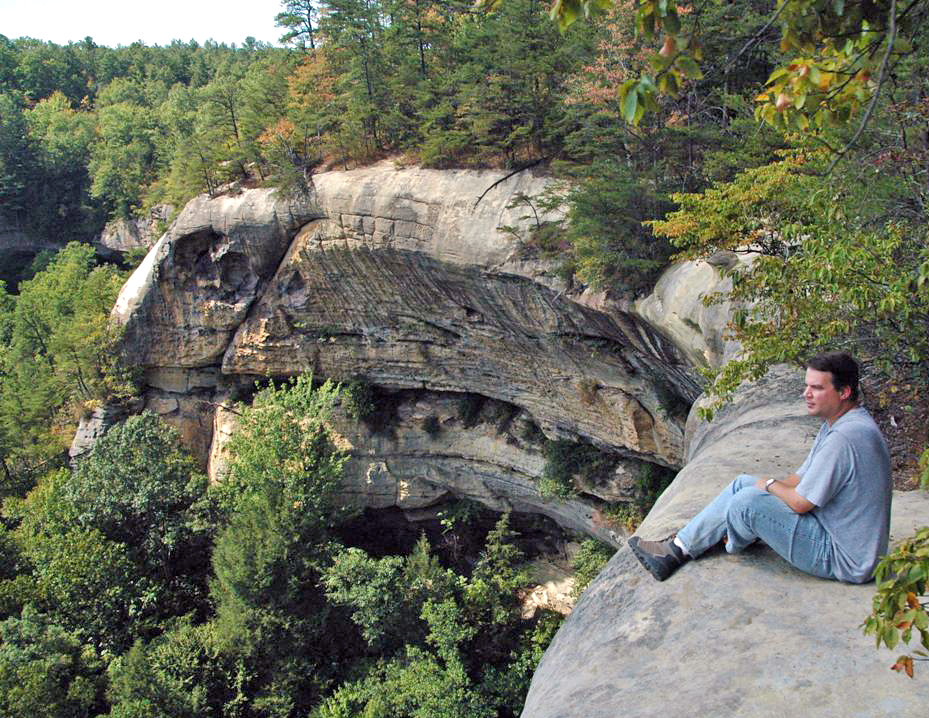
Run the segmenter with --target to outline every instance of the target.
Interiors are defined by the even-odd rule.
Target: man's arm
[[[764,490],[782,500],[790,509],[799,514],[806,513],[818,507],[795,491],[795,487],[799,484],[800,477],[792,474],[782,480],[775,480],[766,488],[766,479],[758,479],[755,485],[760,490]]]

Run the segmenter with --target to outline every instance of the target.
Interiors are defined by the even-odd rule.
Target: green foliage
[[[321,575],[337,548],[330,531],[348,513],[334,501],[346,456],[334,443],[327,424],[340,395],[337,387],[328,381],[314,390],[311,376],[304,375],[282,386],[270,385],[255,396],[251,407],[239,405],[240,421],[228,445],[230,453],[229,473],[214,489],[219,504],[228,515],[228,523],[217,538],[213,556],[214,579],[210,588],[216,608],[215,624],[221,653],[239,663],[244,674],[235,691],[246,715],[292,716],[304,711],[317,700],[337,666],[339,653],[352,650],[350,639],[323,645],[327,631],[338,631],[320,586]]]
[[[831,3],[820,0],[784,0],[768,24],[776,19],[781,29],[780,50],[789,58],[769,76],[766,91],[758,95],[757,117],[777,127],[803,130],[833,126],[845,122],[877,93],[891,70],[913,52],[913,43],[927,9],[924,2],[902,3],[890,0],[875,3],[864,0]],[[657,112],[659,95],[676,95],[689,85],[705,78],[699,64],[704,60],[705,29],[701,26],[702,13],[683,11],[674,0],[644,0],[635,6],[636,32],[651,41],[662,37],[662,48],[648,58],[649,70],[626,80],[619,88],[619,102],[625,122],[638,125],[646,112]],[[612,4],[603,0],[557,0],[550,12],[563,29],[573,24],[580,15],[589,16],[592,10]],[[500,0],[483,3],[488,6],[500,5]]]
[[[686,258],[705,257],[720,249],[758,253],[749,264],[738,266],[731,274],[733,289],[728,295],[707,297],[707,303],[729,298],[737,303],[731,327],[733,336],[742,343],[746,353],[713,376],[712,394],[725,399],[745,379],[759,378],[774,363],[803,359],[825,349],[853,345],[858,358],[889,372],[891,356],[916,364],[929,358],[929,350],[924,329],[929,318],[929,287],[919,282],[920,268],[929,258],[929,247],[925,233],[895,220],[875,227],[864,199],[853,194],[862,190],[819,175],[800,171],[818,162],[817,157],[796,151],[777,163],[742,173],[733,182],[719,185],[703,194],[674,196],[682,207],[663,221],[651,223],[657,233],[669,237]]]
[[[156,585],[143,576],[131,560],[126,545],[109,540],[97,529],[74,529],[36,538],[29,544],[29,556],[34,567],[34,578],[39,599],[63,626],[86,642],[99,648],[117,652],[127,649],[134,637],[152,629],[151,615],[162,607],[154,605],[157,599]]]
[[[203,585],[196,577],[206,565],[211,539],[209,508],[204,502],[208,479],[197,471],[192,457],[182,450],[178,432],[160,421],[153,413],[145,412],[113,427],[96,442],[90,454],[79,463],[72,478],[63,489],[64,502],[71,508],[79,525],[96,529],[109,539],[127,546],[134,563],[144,568],[144,575],[166,587],[168,591],[158,597],[159,609],[171,615],[195,609],[202,601]]]
[[[103,107],[99,112],[98,131],[102,140],[93,147],[88,169],[93,179],[90,192],[93,197],[104,203],[111,214],[128,219],[142,206],[142,192],[156,177],[156,135],[158,131],[155,119],[149,108],[130,102],[121,102]]]
[[[335,447],[327,423],[340,395],[340,388],[328,380],[314,390],[312,375],[303,375],[280,385],[271,384],[257,393],[249,406],[238,404],[239,420],[236,430],[228,445],[231,457],[227,474],[213,489],[224,509],[231,512],[248,506],[251,498],[270,489],[281,497],[301,502],[302,512],[322,526],[331,526],[338,522],[340,515],[331,515],[333,496],[339,482],[345,455]]]
[[[392,650],[370,666],[362,677],[343,684],[312,713],[315,718],[330,718],[362,715],[391,717],[462,716],[469,718],[518,715],[532,673],[561,618],[547,614],[536,621],[522,619],[518,591],[526,585],[526,576],[517,566],[521,558],[504,515],[487,537],[486,546],[470,577],[456,576],[436,563],[424,538],[407,559],[371,559],[354,549],[339,557],[325,579],[331,597],[352,607],[354,619],[369,636]]]
[[[56,624],[47,616],[28,606],[19,617],[12,617],[0,623],[0,712],[9,716],[36,716],[40,718],[80,718],[99,714],[105,707],[103,696],[105,681],[103,677],[104,661],[94,649],[81,643],[77,637]]]
[[[909,654],[900,655],[892,669],[904,672],[912,679],[914,671],[914,660],[921,661],[929,660],[929,604],[924,600],[929,590],[929,527],[924,527],[902,542],[881,559],[875,571],[877,591],[873,599],[872,612],[862,625],[865,633],[875,636],[877,648],[883,643],[889,650],[894,650],[900,643],[909,644],[915,631],[924,650],[914,650],[915,658]]]
[[[28,562],[16,540],[15,534],[7,528],[4,522],[0,522],[0,620],[19,614],[24,605],[36,601],[37,593]]]
[[[355,379],[345,385],[342,395],[342,404],[349,416],[357,421],[369,421],[376,412],[374,386],[361,380]]]
[[[469,393],[464,395],[459,401],[457,414],[463,428],[472,428],[479,422],[480,416],[486,399],[483,395]]]
[[[611,547],[593,539],[587,539],[581,543],[580,547],[572,560],[572,567],[575,573],[574,578],[573,596],[577,599],[590,583],[600,572],[616,551]]]
[[[110,266],[95,267],[92,247],[71,242],[30,280],[22,283],[11,312],[7,298],[0,347],[0,455],[6,468],[0,489],[4,493],[22,493],[31,486],[39,469],[62,460],[63,451],[73,434],[74,421],[69,415],[81,404],[129,392],[129,383],[111,347],[115,337],[108,324],[108,314],[123,279],[122,274]]]
[[[423,535],[408,557],[389,556],[381,559],[373,559],[359,549],[347,549],[336,556],[332,565],[326,570],[323,580],[328,598],[335,603],[352,608],[352,621],[361,628],[362,635],[371,648],[383,656],[391,655],[406,643],[413,644],[422,640],[425,627],[420,618],[425,602],[450,596],[458,578],[450,571],[441,567],[431,552],[428,542]]]
[[[610,470],[615,464],[614,460],[592,445],[578,443],[568,440],[546,440],[542,447],[545,464],[542,475],[538,481],[539,490],[542,496],[550,498],[570,498],[576,495],[575,477],[581,475],[593,480]]]
[[[22,571],[28,573],[35,601],[55,614],[56,621],[94,645],[117,651],[127,649],[137,637],[154,635],[165,617],[205,609],[205,578],[211,535],[207,513],[202,503],[207,481],[195,472],[191,458],[180,452],[177,432],[164,426],[153,414],[145,413],[109,430],[72,474],[63,469],[46,475],[24,500],[8,500],[4,508],[8,519],[19,522],[14,535],[24,563]]]
[[[583,169],[583,176],[569,188],[563,198],[569,208],[562,237],[571,247],[572,263],[576,277],[596,290],[639,291],[650,287],[660,270],[666,265],[671,252],[671,246],[664,238],[654,236],[642,222],[662,217],[670,207],[670,203],[660,197],[622,163],[606,159]]]
[[[222,716],[224,708],[232,716],[242,716],[241,705],[232,687],[236,685],[236,663],[217,651],[213,624],[193,625],[189,619],[178,619],[162,635],[146,645],[138,641],[129,651],[113,660],[109,666],[107,696],[112,706],[110,713],[111,718],[209,718]]]
[[[100,207],[91,207],[90,182],[87,171],[91,150],[97,140],[95,134],[96,117],[93,113],[73,109],[66,96],[57,90],[25,113],[30,137],[34,144],[38,166],[36,170],[44,185],[55,190],[38,197],[39,205],[32,208],[27,226],[30,232],[38,236],[79,240],[92,234],[98,229],[105,214]]]

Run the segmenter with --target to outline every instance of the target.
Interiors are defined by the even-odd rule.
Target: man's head
[[[810,415],[820,417],[831,424],[843,414],[857,404],[859,389],[859,368],[854,359],[846,353],[832,352],[813,357],[807,363],[805,398]]]

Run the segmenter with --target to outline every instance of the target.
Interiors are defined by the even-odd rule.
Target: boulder
[[[285,200],[270,189],[255,189],[233,196],[197,197],[186,206],[172,226],[159,240],[123,286],[111,314],[115,322],[124,327],[123,350],[133,362],[144,367],[203,367],[217,364],[235,331],[277,267],[295,232],[318,211],[307,202]]]
[[[731,288],[731,281],[723,272],[747,261],[744,257],[731,252],[719,252],[707,261],[691,261],[675,263],[664,271],[650,294],[636,301],[632,311],[671,339],[695,366],[717,368],[739,353],[739,344],[726,336],[732,309],[730,301],[706,305],[703,299],[718,292],[728,292]]]
[[[95,241],[94,245],[100,254],[112,259],[118,258],[133,249],[143,249],[147,250],[154,245],[160,234],[159,229],[165,226],[174,210],[173,206],[165,204],[159,204],[152,207],[146,216],[129,219],[120,218],[107,223],[100,235]]]
[[[814,578],[797,571],[763,545],[731,557],[720,550],[688,563],[664,584],[652,580],[624,545],[586,591],[548,648],[534,675],[522,718],[564,718],[581,715],[591,718],[690,718],[697,716],[753,718],[787,715],[821,718],[925,716],[929,671],[919,670],[913,682],[888,669],[897,654],[875,650],[873,639],[863,635],[859,626],[869,612],[875,585],[851,585]],[[803,379],[798,372],[779,368],[756,385],[742,389],[736,401],[708,425],[695,420],[690,423],[688,463],[636,532],[648,539],[664,538],[678,529],[739,472],[776,476],[794,470],[801,463],[819,423],[806,417],[800,394]],[[929,497],[923,492],[896,493],[892,513],[892,540],[906,537],[929,517]]]

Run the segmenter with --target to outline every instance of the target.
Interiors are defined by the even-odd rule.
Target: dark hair
[[[830,373],[832,377],[832,383],[835,389],[840,392],[846,387],[851,389],[850,397],[851,401],[857,401],[859,392],[859,366],[852,356],[843,352],[830,352],[815,356],[807,361],[806,366],[815,370]]]

